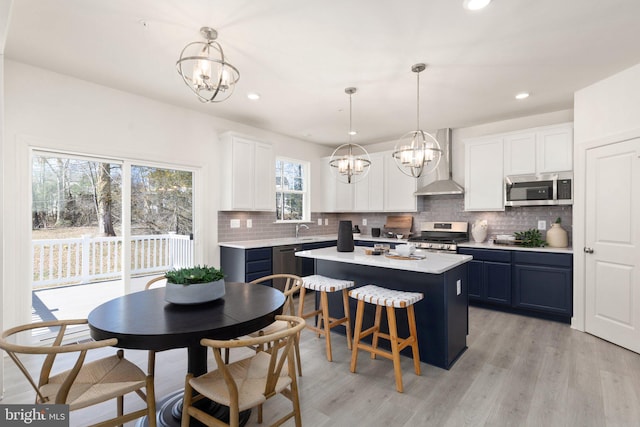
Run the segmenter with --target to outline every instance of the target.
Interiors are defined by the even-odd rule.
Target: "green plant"
[[[557,224],[561,224],[561,217],[557,217],[557,219],[553,222]]]
[[[197,265],[193,267],[177,269],[168,271],[165,275],[168,283],[180,284],[184,285],[213,282],[225,278],[222,270],[212,267]]]
[[[516,239],[522,241],[522,246],[529,247],[541,247],[546,245],[546,241],[542,239],[542,236],[539,230],[532,228],[528,230],[521,232],[515,232],[514,235]]]

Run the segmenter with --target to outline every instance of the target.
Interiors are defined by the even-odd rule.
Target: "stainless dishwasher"
[[[295,256],[295,252],[301,250],[301,245],[284,245],[272,247],[272,274],[289,274],[300,275],[302,268],[302,262],[301,258]],[[282,291],[284,290],[285,280],[281,279],[273,280],[273,287]]]

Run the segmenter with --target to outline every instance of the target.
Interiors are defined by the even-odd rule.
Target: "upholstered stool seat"
[[[336,279],[320,275],[310,275],[303,278],[303,286],[300,292],[300,298],[298,316],[304,319],[311,317],[318,316],[318,321],[316,325],[307,324],[306,327],[318,333],[319,336],[324,333],[326,342],[326,353],[328,361],[332,361],[332,353],[331,346],[330,329],[342,324],[344,324],[346,329],[347,343],[349,349],[351,349],[351,332],[349,304],[347,289],[354,287],[354,282],[349,280]],[[344,316],[340,318],[334,318],[329,315],[328,292],[338,292],[341,291],[343,298]],[[307,289],[320,292],[320,308],[309,312],[304,313],[304,300]]]
[[[351,372],[356,372],[358,350],[364,350],[370,352],[373,359],[377,355],[393,360],[396,384],[397,392],[403,392],[402,374],[400,360],[400,351],[411,345],[415,372],[420,375],[420,363],[415,316],[414,304],[424,298],[422,293],[392,290],[374,285],[366,285],[350,290],[349,296],[358,300],[355,325],[351,364],[350,368]],[[395,309],[406,309],[409,329],[409,337],[405,338],[398,337]],[[365,303],[370,303],[376,306],[374,326],[362,332]],[[382,306],[386,307],[389,334],[380,332]],[[390,341],[392,351],[390,352],[378,348],[379,337]],[[362,338],[369,336],[373,335],[371,345],[361,342]]]

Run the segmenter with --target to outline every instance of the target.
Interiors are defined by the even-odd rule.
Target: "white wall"
[[[632,67],[576,92],[574,99],[574,164],[575,192],[573,212],[574,235],[573,239],[574,253],[574,316],[571,326],[580,330],[585,330],[585,256],[581,249],[585,246],[585,187],[586,149],[634,137],[640,137],[640,64]]]
[[[4,283],[3,279],[4,263],[4,233],[2,227],[0,227],[0,307],[3,307],[3,313],[4,311]],[[0,95],[0,164],[3,164],[4,154],[4,97]],[[4,215],[3,180],[3,176],[0,174],[0,225],[4,223]],[[0,47],[0,94],[4,93],[4,64],[2,50]],[[3,359],[0,357],[0,399],[2,398],[4,391],[3,381],[4,367]],[[4,325],[3,316],[0,316],[0,331],[5,330]]]
[[[12,249],[5,252],[3,281],[5,301],[12,301],[11,307],[3,305],[3,316],[6,326],[30,321],[30,309],[29,273],[31,222],[29,193],[30,169],[28,162],[29,147],[58,150],[104,157],[184,166],[198,169],[201,175],[202,193],[196,195],[196,235],[201,237],[197,252],[201,257],[198,261],[219,265],[219,253],[217,243],[217,213],[219,204],[218,135],[228,130],[244,133],[272,143],[276,154],[308,160],[327,154],[327,148],[281,136],[186,109],[173,106],[12,61],[5,61],[5,138],[2,168],[2,175],[5,181],[3,199],[6,207],[2,229],[5,245]],[[190,95],[185,87],[185,97]]]

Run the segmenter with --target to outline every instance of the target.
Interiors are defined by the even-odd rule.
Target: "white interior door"
[[[586,302],[586,331],[607,340],[636,352],[640,352],[640,157],[640,138],[588,150],[586,166],[585,258]]]

